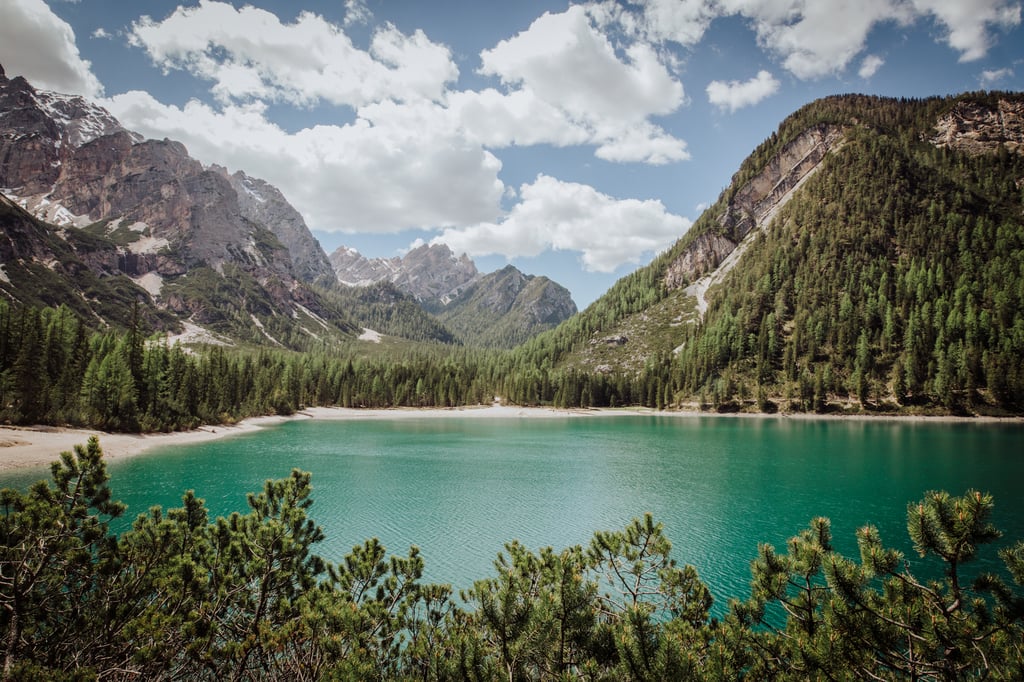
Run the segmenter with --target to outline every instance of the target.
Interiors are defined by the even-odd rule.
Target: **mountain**
[[[339,282],[349,286],[362,286],[387,281],[426,305],[443,305],[460,294],[463,288],[480,277],[475,264],[464,254],[457,258],[446,245],[428,245],[424,244],[412,249],[402,257],[384,258],[367,258],[353,249],[341,247],[332,252],[329,259]]]
[[[545,330],[551,329],[577,312],[569,290],[547,278],[526,275],[511,265],[493,273],[481,274],[466,253],[457,258],[446,244],[419,245],[400,258],[367,258],[354,249],[339,247],[329,258],[339,282],[351,286],[364,286],[386,282],[415,299],[467,344],[487,347],[510,348]]]
[[[581,314],[525,345],[517,354],[522,369],[544,361],[567,376],[587,375],[562,396],[566,402],[640,402],[657,406],[688,404],[724,409],[985,412],[1019,412],[1024,406],[1024,167],[1024,94],[976,93],[954,97],[913,100],[841,95],[813,102],[792,115],[745,160],[722,195],[672,248],[619,282]]]
[[[314,238],[301,215],[287,200],[279,190],[265,181],[248,176],[243,170],[229,175],[227,169],[215,165],[210,167],[227,179],[236,192],[242,215],[251,221],[268,227],[289,252],[296,277],[302,281],[324,285],[336,282],[333,269],[318,241]]]
[[[272,186],[239,173],[230,176],[223,168],[207,168],[190,157],[182,144],[168,140],[146,140],[122,127],[108,112],[80,98],[34,89],[23,77],[8,79],[0,67],[0,191],[14,203],[45,222],[25,230],[26,220],[6,204],[3,216],[22,227],[5,222],[5,229],[33,242],[6,249],[3,266],[7,273],[32,274],[7,295],[14,299],[44,300],[51,285],[70,287],[87,300],[97,299],[96,292],[81,288],[82,273],[57,285],[52,281],[71,270],[89,269],[95,279],[128,278],[138,286],[129,294],[168,314],[149,314],[159,328],[176,328],[182,320],[241,341],[298,347],[307,339],[349,336],[358,331],[343,311],[331,305],[307,283],[331,277],[326,257],[296,212]],[[82,258],[83,239],[93,247],[92,257]],[[51,275],[42,276],[39,264],[47,265]],[[80,259],[74,266],[67,259],[76,254]]]
[[[501,348],[511,348],[529,339],[541,331],[553,328],[576,313],[577,309],[567,289],[545,277],[525,275],[516,268],[509,265],[500,270],[481,276],[465,286],[463,290],[437,311],[439,320],[470,345]]]

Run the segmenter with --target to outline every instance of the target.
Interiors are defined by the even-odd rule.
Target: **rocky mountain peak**
[[[334,272],[328,259],[318,241],[314,238],[300,213],[289,203],[280,190],[263,180],[252,177],[240,170],[230,175],[227,169],[219,166],[211,166],[211,170],[220,174],[231,184],[237,195],[238,204],[244,217],[269,229],[288,251],[293,264],[295,276],[304,281],[326,283],[335,281]]]
[[[424,304],[443,306],[458,296],[466,286],[479,278],[480,274],[472,260],[466,254],[456,257],[449,247],[443,244],[423,244],[412,249],[402,257],[382,258],[366,258],[354,250],[343,246],[335,250],[330,256],[330,261],[339,282],[352,286],[365,286],[386,280]]]
[[[26,80],[0,77],[0,188],[13,203],[48,223],[86,229],[116,246],[115,270],[132,278],[151,295],[157,305],[200,324],[219,325],[227,333],[261,340],[269,335],[257,317],[307,321],[314,329],[304,328],[314,337],[325,329],[323,302],[300,282],[334,278],[322,250],[295,209],[271,185],[241,173],[231,175],[221,168],[205,168],[181,143],[170,140],[146,140],[122,127],[108,112],[82,98],[35,90]],[[58,239],[77,239],[77,230],[68,230]],[[100,276],[114,276],[105,269]]]

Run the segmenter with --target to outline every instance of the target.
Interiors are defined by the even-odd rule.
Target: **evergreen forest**
[[[111,489],[98,440],[94,437],[52,465],[52,481],[40,481],[27,491],[0,491],[0,638],[4,680],[553,680],[817,679],[1020,680],[1024,674],[1024,541],[999,549],[1006,571],[996,575],[972,570],[972,560],[994,550],[1001,533],[990,522],[994,499],[975,490],[958,497],[934,490],[907,507],[907,532],[920,559],[914,569],[869,525],[857,531],[859,557],[845,557],[833,550],[829,519],[816,517],[781,549],[764,544],[752,550],[750,596],[731,600],[723,618],[709,618],[712,598],[695,567],[674,562],[663,527],[648,515],[619,530],[598,531],[587,546],[532,551],[513,541],[495,559],[493,576],[482,576],[457,596],[448,585],[423,583],[423,562],[415,546],[405,555],[390,555],[375,538],[357,546],[336,565],[314,553],[323,533],[311,516],[311,475],[297,470],[248,496],[249,512],[210,520],[203,501],[187,490],[178,509],[152,508],[118,536],[109,525],[125,511]]]

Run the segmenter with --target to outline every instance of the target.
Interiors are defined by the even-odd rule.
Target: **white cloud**
[[[662,164],[689,158],[685,143],[648,120],[652,116],[670,113],[683,104],[683,86],[668,73],[651,47],[639,43],[628,46],[620,56],[579,5],[559,14],[544,14],[525,31],[481,53],[482,73],[498,77],[507,89],[457,92],[447,88],[459,75],[448,48],[431,42],[420,30],[408,36],[389,24],[375,30],[369,50],[358,50],[341,29],[316,15],[304,12],[291,24],[283,24],[273,13],[247,6],[239,10],[224,2],[202,0],[197,7],[180,8],[159,23],[145,16],[132,26],[131,43],[146,49],[154,63],[166,69],[181,69],[212,82],[211,91],[222,105],[259,101],[286,101],[305,106],[322,101],[353,106],[358,116],[382,127],[381,116],[415,126],[423,135],[462,135],[471,142],[497,149],[514,144],[594,145],[597,157],[612,161]],[[358,12],[362,4],[348,4],[349,12]]]
[[[933,15],[947,30],[946,42],[954,49],[961,53],[960,60],[964,62],[978,60],[986,54],[992,42],[989,27],[1011,28],[1021,24],[1021,5],[1011,0],[972,0],[968,2],[961,0],[912,0],[916,10],[923,15]]]
[[[580,252],[585,270],[609,273],[628,263],[634,264],[674,243],[692,225],[688,219],[667,212],[663,204],[656,200],[616,199],[600,192],[588,185],[566,182],[541,174],[535,181],[520,188],[520,201],[502,221],[483,223],[466,228],[447,229],[431,243],[446,243],[456,253],[466,252],[472,256],[499,254],[509,258],[535,256],[549,249]]]
[[[805,80],[843,71],[855,56],[863,50],[869,33],[876,24],[884,21],[904,19],[905,13],[891,0],[827,1],[803,2],[799,0],[725,0],[725,4],[740,7],[743,14],[753,19],[758,37],[763,46],[779,55],[785,68],[798,77]]]
[[[503,83],[531,90],[541,99],[583,119],[596,116],[639,121],[652,114],[668,114],[683,104],[683,87],[667,71],[650,48],[641,44],[632,45],[628,53],[628,62],[620,59],[607,37],[592,26],[583,6],[572,6],[567,11],[557,14],[546,13],[534,21],[528,29],[481,53],[481,73],[499,77]]]
[[[474,95],[462,95],[461,110],[471,117],[485,109],[509,108],[503,119],[510,137],[524,138],[531,113],[537,113],[551,126],[532,135],[539,140],[557,144],[578,144],[581,137],[598,147],[596,155],[607,160],[664,163],[688,158],[685,142],[674,138],[648,119],[676,111],[685,101],[683,85],[670,74],[653,49],[644,43],[632,43],[619,55],[607,36],[593,24],[586,7],[576,5],[559,14],[545,13],[522,32],[481,53],[481,74],[497,77],[508,90],[504,95],[494,90],[476,94],[481,101],[473,103]]]
[[[981,76],[980,80],[983,87],[989,87],[1014,75],[1013,69],[1009,68],[999,68],[1001,69],[989,70],[983,70]]]
[[[888,22],[906,25],[925,20],[934,20],[946,30],[941,40],[960,53],[961,62],[975,60],[985,55],[993,42],[992,30],[1013,28],[1021,23],[1021,4],[1016,0],[815,0],[637,0],[642,9],[639,16],[614,11],[603,3],[602,16],[615,18],[628,35],[641,35],[654,42],[673,41],[689,48],[701,41],[713,19],[738,15],[748,20],[762,47],[777,55],[784,67],[799,78],[810,79],[841,72],[866,48],[868,36],[875,26]]]
[[[101,27],[99,27],[93,31],[92,36],[93,38],[102,39],[108,39],[112,38],[111,34]]]
[[[344,26],[369,24],[373,17],[373,14],[366,4],[365,0],[345,0],[345,11]]]
[[[777,92],[781,83],[765,70],[761,70],[755,77],[744,82],[734,81],[727,82],[713,81],[707,86],[706,90],[710,103],[722,109],[728,109],[730,113],[744,107],[754,105]]]
[[[866,80],[871,78],[885,63],[884,59],[876,55],[872,54],[864,58],[858,71],[859,77]]]
[[[102,95],[103,88],[91,70],[90,62],[81,58],[71,26],[52,12],[43,0],[5,0],[0,30],[0,61],[9,77],[22,75],[37,87],[86,96]]]
[[[336,104],[356,106],[384,99],[441,98],[447,84],[458,78],[458,71],[447,47],[431,42],[421,30],[407,36],[388,23],[374,33],[369,51],[358,49],[344,31],[312,12],[302,12],[293,23],[285,24],[273,13],[247,5],[239,9],[217,0],[200,0],[198,7],[180,7],[160,22],[144,16],[132,26],[130,43],[146,50],[153,62],[166,70],[177,68],[214,83],[212,90],[223,102],[258,97],[309,105],[324,101]]]
[[[718,9],[713,3],[700,0],[640,0],[639,4],[643,7],[642,31],[652,40],[659,41],[671,40],[685,46],[691,46],[699,43],[712,21],[718,13]]]
[[[220,111],[194,100],[181,108],[163,104],[144,92],[129,92],[101,102],[127,127],[150,137],[167,137],[183,142],[194,157],[206,163],[215,162],[267,180],[279,188],[304,216],[312,229],[351,232],[396,232],[404,229],[473,224],[498,217],[505,186],[497,177],[502,163],[479,145],[438,129],[424,135],[421,128],[400,126],[401,107],[375,112],[382,126],[362,117],[345,126],[323,125],[289,133],[265,119],[265,105],[258,103],[224,106]]]

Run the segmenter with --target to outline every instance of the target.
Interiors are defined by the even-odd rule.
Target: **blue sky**
[[[1024,90],[1024,33],[1020,0],[653,0],[622,2],[399,0],[129,2],[5,0],[0,8],[0,59],[9,77],[22,74],[38,87],[89,96],[110,110],[125,126],[149,137],[181,140],[198,159],[264,179],[282,189],[328,252],[344,244],[372,257],[396,255],[419,243],[442,242],[473,257],[484,272],[512,263],[527,273],[546,275],[568,287],[581,308],[679,238],[727,184],[743,158],[792,111],[820,96],[851,92],[918,97],[983,89]]]

